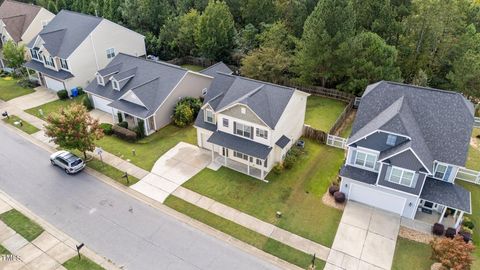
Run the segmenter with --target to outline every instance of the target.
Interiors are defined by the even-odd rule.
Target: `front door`
[[[228,157],[228,152],[229,152],[227,148],[223,147],[222,148],[222,155],[226,157]]]

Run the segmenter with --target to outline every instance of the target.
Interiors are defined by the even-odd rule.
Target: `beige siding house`
[[[31,77],[47,88],[57,91],[65,89],[69,91],[74,88],[87,86],[97,70],[104,68],[117,54],[124,53],[136,56],[142,56],[146,54],[144,40],[144,36],[126,28],[102,18],[63,10],[28,44],[29,53],[32,60],[24,64],[30,71]]]

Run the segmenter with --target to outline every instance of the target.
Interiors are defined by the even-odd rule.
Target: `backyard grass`
[[[0,218],[4,223],[26,239],[27,241],[31,242],[36,238],[45,230],[36,223],[25,216],[18,211],[14,209],[11,210],[4,213],[0,214]]]
[[[9,251],[4,247],[1,245],[0,246],[0,255],[7,255],[11,254],[10,251]]]
[[[62,100],[56,100],[42,105],[37,107],[26,110],[26,112],[44,120],[48,117],[47,116],[53,112],[58,112],[63,108],[65,108],[69,106],[74,103],[82,103],[84,95],[81,96],[79,96],[72,99]],[[40,114],[39,109],[43,110],[43,115]]]
[[[234,237],[244,242],[268,253],[305,269],[310,265],[312,259],[312,255],[304,253],[289,246],[244,227],[214,214],[173,196],[169,196],[164,203],[166,205],[216,229]],[[317,259],[316,261],[317,269],[323,269],[325,263],[322,261]]]
[[[306,152],[297,162],[293,168],[277,175],[272,172],[266,178],[270,183],[266,183],[224,167],[216,171],[205,169],[189,180],[183,186],[248,214],[326,246],[331,246],[341,217],[342,212],[323,204],[321,198],[331,182],[336,179],[340,167],[344,159],[344,152],[339,149],[318,144],[310,140],[306,140]],[[276,217],[277,210],[283,213],[281,218]]]
[[[32,134],[38,132],[39,130],[39,129],[29,123],[14,115],[10,115],[9,118],[10,119],[4,118],[3,121],[23,131],[28,134]],[[22,121],[23,126],[13,124],[18,121]]]
[[[335,122],[339,116],[343,111],[347,104],[341,101],[336,100],[312,95],[308,97],[306,110],[305,123],[316,129],[328,132]]]
[[[459,184],[471,192],[471,203],[472,211],[473,215],[468,215],[471,219],[475,225],[473,235],[473,240],[476,247],[474,254],[474,264],[472,269],[480,269],[480,211],[480,185],[478,185],[459,180],[457,180],[456,183]]]
[[[472,135],[472,138],[476,141],[477,145],[478,148],[474,148],[471,144],[469,147],[468,158],[467,157],[466,167],[473,170],[480,171],[480,138],[475,137],[480,135],[480,128],[474,128]]]
[[[420,270],[430,270],[431,266],[434,261],[430,259],[431,257],[431,249],[430,245],[421,243],[398,237],[396,247],[395,254],[392,266],[392,270],[409,270],[413,269]]]
[[[197,72],[202,70],[205,69],[204,67],[195,65],[185,64],[180,66],[182,67],[189,70]]]
[[[192,125],[185,128],[179,128],[173,125],[168,125],[155,133],[145,138],[133,143],[128,142],[120,139],[115,136],[106,136],[97,142],[97,145],[101,147],[106,151],[124,159],[128,159],[134,164],[148,171],[150,171],[158,158],[178,143],[183,141],[187,143],[196,144],[196,130]],[[132,149],[135,149],[135,157],[132,153]]]
[[[101,270],[105,269],[103,268],[94,262],[84,256],[82,256],[80,260],[77,255],[64,263],[63,266],[68,270]]]
[[[30,88],[26,88],[22,87],[17,84],[17,80],[12,78],[13,77],[3,77],[5,78],[0,78],[0,100],[7,101],[17,97],[29,94],[34,92],[34,90]]]

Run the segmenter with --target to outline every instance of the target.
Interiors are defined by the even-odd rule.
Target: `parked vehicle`
[[[58,151],[50,156],[50,160],[52,164],[52,165],[57,166],[61,168],[68,174],[73,174],[79,172],[84,169],[85,165],[86,165],[84,161],[80,158],[73,154],[67,151]]]

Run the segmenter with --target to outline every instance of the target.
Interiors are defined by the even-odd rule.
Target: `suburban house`
[[[103,18],[62,10],[54,18],[27,46],[32,59],[24,65],[35,73],[31,78],[38,81],[42,85],[50,89],[57,91],[64,89],[69,90],[78,87],[84,87],[89,84],[96,71],[102,69],[119,53],[124,53],[136,56],[145,56],[145,49],[144,36]]]
[[[118,116],[119,112],[123,120],[128,122],[130,127],[138,126],[139,120],[144,122],[146,134],[149,135],[170,123],[175,105],[183,97],[201,97],[210,85],[212,78],[205,75],[187,70],[178,66],[162,62],[149,60],[120,53],[104,68],[97,71],[94,78],[85,89],[92,101],[95,108],[111,114],[115,124],[119,121]]]
[[[451,227],[458,227],[465,212],[471,214],[471,193],[454,182],[459,168],[465,166],[474,119],[474,106],[459,93],[384,81],[380,81],[367,87],[361,99],[351,136],[348,140],[348,152],[346,163],[340,171],[341,181],[340,190],[345,193],[348,199],[356,201],[399,214],[405,218],[418,220],[430,223],[438,222]]]
[[[4,0],[0,7],[0,43],[2,46],[8,41],[12,41],[16,44],[20,45],[29,43],[32,39],[36,37],[39,32],[53,19],[55,15],[42,7],[30,4],[8,0]],[[3,62],[0,58],[0,64],[3,68]]]
[[[215,74],[211,73],[214,78],[205,96],[204,103],[198,115],[194,125],[197,130],[197,142],[200,147],[211,150],[212,161],[220,165],[225,166],[263,180],[276,163],[282,161],[286,153],[302,134],[308,94],[296,90],[291,88],[224,73],[218,72]]]

